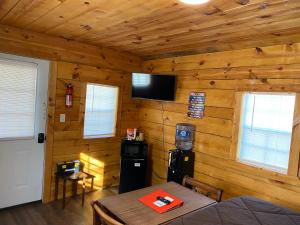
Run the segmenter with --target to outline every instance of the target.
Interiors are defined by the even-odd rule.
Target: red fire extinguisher
[[[71,83],[67,83],[69,84],[66,84],[66,106],[67,108],[71,108],[73,103],[73,85]]]

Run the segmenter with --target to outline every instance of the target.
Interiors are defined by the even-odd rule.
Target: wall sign
[[[203,92],[191,92],[189,98],[188,114],[187,112],[188,117],[193,118],[203,118],[204,114],[205,102],[205,93]]]

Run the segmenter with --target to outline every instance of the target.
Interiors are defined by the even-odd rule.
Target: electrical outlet
[[[65,114],[60,114],[60,123],[65,123]]]

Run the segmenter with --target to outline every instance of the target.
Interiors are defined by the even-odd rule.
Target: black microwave
[[[148,144],[143,141],[137,141],[123,140],[121,146],[121,157],[130,158],[146,158],[148,153]]]

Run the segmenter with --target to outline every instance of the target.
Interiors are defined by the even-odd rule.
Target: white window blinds
[[[117,111],[118,99],[118,87],[108,86],[103,85],[87,84],[86,97],[85,116],[84,125],[84,138],[110,137],[115,136],[116,124]]]
[[[0,139],[34,138],[35,114],[36,87],[37,75],[37,65],[33,63],[29,63],[11,60],[0,59]]]
[[[278,94],[252,93],[248,93],[244,95],[242,113],[240,138],[239,139],[240,160],[245,161],[276,170],[278,170],[287,172],[289,159],[291,140],[293,119],[295,102],[295,95],[282,93]]]

